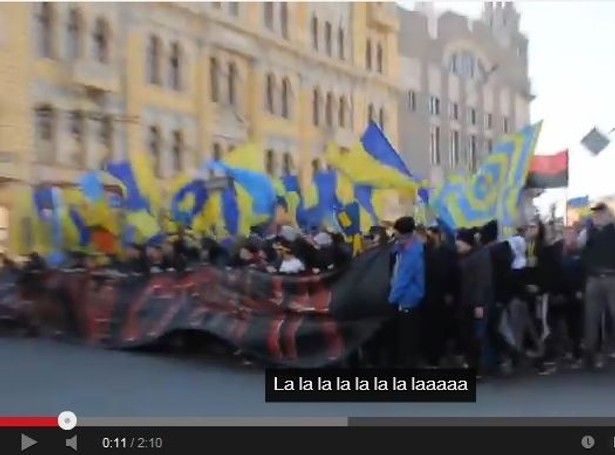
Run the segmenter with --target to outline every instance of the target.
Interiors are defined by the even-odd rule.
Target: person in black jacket
[[[550,316],[550,326],[553,332],[553,340],[551,355],[554,359],[566,349],[566,338],[561,329],[565,327],[570,344],[569,351],[574,361],[576,367],[580,366],[582,355],[581,349],[583,308],[582,301],[585,284],[585,273],[582,260],[582,253],[577,241],[577,233],[573,227],[565,227],[564,238],[551,245],[552,265],[549,269],[549,291],[551,295]]]
[[[498,242],[499,227],[496,220],[492,220],[479,230],[479,238],[481,243],[488,251],[491,259],[494,296],[493,305],[487,312],[487,330],[485,367],[495,372],[503,362],[505,357],[510,354],[507,343],[503,340],[499,332],[499,325],[504,311],[511,298],[513,252],[508,241]]]
[[[460,259],[459,327],[464,354],[468,366],[476,370],[479,378],[483,370],[482,358],[483,346],[486,333],[486,312],[492,305],[494,293],[491,260],[487,249],[476,244],[476,230],[460,229],[457,234],[456,244]]]
[[[457,254],[443,240],[442,234],[438,227],[432,227],[427,230],[427,241],[425,245],[425,258],[426,292],[424,304],[422,308],[423,340],[423,351],[426,362],[429,367],[438,367],[446,353],[448,342],[453,338],[455,305],[454,304],[454,296],[456,296],[458,275],[457,270]]]

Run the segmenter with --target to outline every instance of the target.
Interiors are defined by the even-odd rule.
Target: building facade
[[[451,12],[437,13],[431,3],[421,4],[413,11],[400,9],[400,31],[399,35],[401,96],[398,105],[400,151],[414,172],[426,177],[434,184],[441,182],[450,171],[466,170],[471,172],[483,156],[491,151],[494,143],[504,134],[514,132],[530,123],[531,84],[528,75],[528,40],[519,30],[519,15],[511,2],[485,3],[481,20],[472,20]]]
[[[395,146],[397,142],[397,109],[399,73],[397,8],[393,3],[181,3],[0,3],[0,171],[0,208],[6,211],[8,237],[17,231],[22,221],[13,209],[19,193],[30,185],[42,183],[74,183],[84,169],[99,169],[106,161],[126,158],[130,152],[144,152],[151,155],[161,182],[168,182],[174,175],[194,169],[202,160],[221,155],[250,140],[262,147],[268,171],[273,175],[289,172],[309,176],[313,170],[323,166],[322,155],[329,140],[348,148],[356,141],[370,118],[380,123]]]

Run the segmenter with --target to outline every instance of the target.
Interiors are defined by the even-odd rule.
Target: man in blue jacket
[[[391,348],[396,354],[396,366],[410,368],[418,366],[420,349],[419,344],[419,331],[420,327],[419,312],[419,307],[425,295],[425,270],[423,244],[414,238],[415,222],[412,217],[402,217],[397,220],[393,226],[396,240],[393,251],[391,286],[388,300],[395,314],[395,335],[391,341],[395,344]]]

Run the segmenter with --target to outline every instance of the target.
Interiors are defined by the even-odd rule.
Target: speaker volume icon
[[[68,447],[72,449],[76,452],[78,451],[77,439],[77,435],[73,436],[73,437],[66,439],[66,447]]]

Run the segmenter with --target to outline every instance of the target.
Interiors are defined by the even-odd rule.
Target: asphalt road
[[[615,369],[598,373],[563,371],[548,377],[532,376],[491,381],[479,386],[477,403],[468,404],[360,403],[291,403],[273,404],[264,402],[264,373],[260,369],[241,366],[218,358],[180,358],[173,356],[109,351],[43,340],[0,338],[0,415],[56,415],[63,410],[71,410],[81,416],[114,417],[195,417],[199,416],[226,417],[291,416],[296,417],[385,416],[442,417],[615,417]]]

